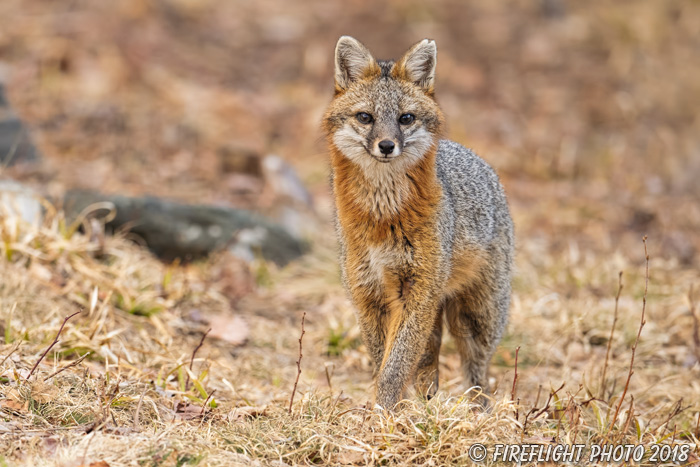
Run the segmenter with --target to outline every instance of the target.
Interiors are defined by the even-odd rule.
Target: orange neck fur
[[[338,219],[346,236],[373,243],[378,243],[392,236],[399,234],[398,229],[407,233],[431,224],[435,220],[442,191],[436,174],[435,161],[437,146],[433,147],[418,163],[404,172],[394,172],[386,171],[383,176],[368,177],[361,168],[349,160],[331,144],[331,161],[333,173],[334,193],[336,201]]]

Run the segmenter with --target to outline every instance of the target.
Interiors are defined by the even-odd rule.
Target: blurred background
[[[76,187],[116,194],[153,195],[178,201],[255,209],[283,223],[306,222],[305,236],[332,236],[327,156],[318,123],[332,95],[333,49],[338,36],[348,34],[360,39],[378,58],[397,58],[412,44],[427,36],[438,44],[437,97],[447,117],[449,137],[475,150],[499,171],[514,212],[519,248],[549,254],[574,250],[597,253],[620,251],[639,262],[643,258],[640,237],[648,233],[655,256],[676,261],[684,267],[697,267],[700,242],[700,1],[586,1],[546,0],[462,1],[278,0],[123,0],[115,2],[4,0],[0,4],[0,71],[8,103],[25,123],[42,157],[40,162],[17,163],[3,170],[5,175],[38,188],[55,198]],[[295,171],[308,193],[274,180],[281,167]],[[282,205],[301,213],[296,217],[279,213]]]

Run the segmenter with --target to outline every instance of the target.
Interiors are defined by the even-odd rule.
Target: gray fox
[[[340,37],[335,50],[335,95],[324,116],[322,125],[330,148],[331,178],[336,210],[336,228],[340,244],[342,280],[355,305],[363,339],[375,365],[376,403],[390,411],[404,396],[411,381],[420,393],[431,398],[438,389],[438,359],[444,322],[456,342],[467,387],[478,386],[487,394],[487,366],[505,329],[510,301],[513,252],[513,226],[505,196],[494,169],[470,150],[441,138],[444,118],[433,94],[437,51],[435,42],[427,39],[413,45],[398,62],[375,60],[365,46],[350,36]]]

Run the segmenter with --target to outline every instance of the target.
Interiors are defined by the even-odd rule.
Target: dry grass
[[[50,206],[43,226],[18,230],[13,218],[0,218],[0,465],[88,465],[102,461],[114,466],[367,464],[468,465],[467,450],[472,443],[619,443],[690,445],[697,465],[700,412],[700,271],[700,225],[698,135],[700,4],[693,2],[436,1],[432,2],[296,1],[153,0],[124,2],[5,0],[0,3],[0,53],[9,66],[7,96],[32,131],[46,159],[39,167],[15,167],[3,172],[58,198],[70,187],[93,188],[121,194],[147,193],[192,202],[254,207],[275,216],[282,196],[260,176],[229,171],[220,154],[233,145],[258,155],[277,153],[292,162],[314,195],[316,211],[311,254],[280,272],[267,264],[244,265],[225,255],[187,266],[164,265],[125,238],[103,237],[99,225],[88,224],[82,234]],[[426,403],[414,399],[392,416],[371,408],[371,366],[340,282],[332,230],[326,162],[316,128],[332,91],[332,49],[340,34],[357,36],[381,57],[395,55],[422,36],[439,41],[438,96],[448,118],[451,138],[474,148],[499,170],[510,200],[519,244],[510,325],[491,367],[493,406],[489,414],[476,409],[460,384],[458,355],[449,337],[443,344],[439,398]],[[236,336],[208,336],[190,360],[216,314],[245,319],[249,327],[246,345],[233,344],[247,333],[240,325]],[[646,316],[627,389],[632,347],[638,334],[645,290],[644,234],[649,234],[650,261]],[[306,313],[301,374],[291,415],[287,407],[297,375],[302,313]],[[65,318],[78,310],[30,379],[30,371],[55,338]],[[625,287],[616,301],[620,270]]]
[[[319,240],[316,253],[284,271],[273,274],[274,284],[240,303],[252,328],[249,345],[235,349],[225,342],[206,338],[191,372],[188,364],[207,324],[186,318],[193,308],[227,307],[214,291],[206,291],[203,267],[177,268],[163,265],[123,238],[106,238],[103,247],[82,233],[65,234],[57,212],[40,228],[14,238],[4,229],[0,314],[6,340],[1,350],[2,462],[11,465],[78,465],[105,460],[109,465],[405,464],[428,465],[468,464],[467,451],[472,443],[539,443],[690,444],[697,453],[700,390],[687,291],[700,280],[697,271],[683,271],[675,263],[651,259],[647,322],[639,343],[627,399],[620,401],[638,328],[644,292],[644,270],[622,258],[565,258],[536,267],[527,249],[522,250],[510,328],[491,369],[495,391],[492,411],[484,413],[472,402],[475,392],[460,392],[457,356],[449,339],[443,346],[441,396],[426,403],[413,398],[396,414],[377,413],[368,403],[370,367],[356,333],[351,310],[336,279],[321,279],[334,268],[326,247]],[[619,320],[613,338],[605,390],[600,381],[614,307],[617,270],[625,270],[625,287],[619,301]],[[298,396],[291,413],[286,410],[297,369],[300,312],[308,312]],[[83,311],[67,323],[57,344],[28,381],[28,372],[56,335],[65,317],[73,311]],[[519,345],[518,383],[511,401],[514,354]],[[607,286],[602,296],[587,282],[590,277]],[[69,278],[63,286],[55,285],[56,277]]]

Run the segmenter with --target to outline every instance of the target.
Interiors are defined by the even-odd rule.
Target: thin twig
[[[522,436],[526,435],[527,425],[531,415],[535,414],[530,421],[533,421],[548,410],[552,399],[559,391],[563,389],[566,383],[565,382],[556,390],[550,390],[548,398],[543,408],[539,410],[535,405],[526,415],[523,423]],[[539,401],[539,389],[537,399]]]
[[[518,346],[515,351],[514,375],[511,393],[511,402],[515,402],[516,389],[516,385],[518,377],[518,357],[520,346]],[[515,411],[516,421],[519,417],[518,409],[516,407]]]
[[[107,386],[102,386],[99,397],[98,396],[99,407],[98,418],[93,422],[91,426],[86,429],[86,434],[102,429],[109,421],[110,411],[110,407],[119,392],[120,377],[116,381],[111,391],[107,392]],[[104,404],[105,400],[107,404]]]
[[[573,440],[572,444],[576,444],[576,442],[579,430],[580,414],[581,413],[579,404],[576,401],[576,397],[583,387],[581,385],[576,394],[570,396],[567,406],[564,413],[569,413],[569,436],[571,436],[571,432],[573,432]]]
[[[120,377],[117,377],[117,379],[110,393],[108,393],[107,398],[108,396],[107,402],[104,409],[105,413],[105,417],[109,412],[109,410],[112,404],[120,390],[119,386],[121,381]]]
[[[623,287],[622,278],[623,273],[621,270],[619,273],[619,279],[618,290],[615,298],[614,317],[609,339],[608,341],[606,355],[603,369],[602,373],[601,382],[600,398],[605,398],[606,375],[611,347],[613,340],[616,324],[618,320],[618,311],[619,301]]]
[[[69,319],[76,315],[81,313],[81,311],[78,311],[65,318],[62,324],[57,333],[55,338],[51,344],[47,348],[39,358],[32,368],[30,372],[26,378],[25,381],[29,380],[35,371],[39,364],[45,357],[50,350],[58,341],[60,335],[65,325]]]
[[[660,424],[654,431],[654,432],[658,433],[659,429],[664,426],[668,426],[668,425],[672,419],[686,410],[691,406],[682,407],[683,398],[680,398],[672,407],[672,409],[665,421]]]
[[[45,382],[62,372],[69,368],[76,366],[79,364],[93,352],[88,352],[76,360],[67,365],[66,365],[45,378],[44,379],[43,381]]]
[[[205,339],[207,335],[211,332],[212,328],[209,328],[202,336],[200,341],[199,343],[194,349],[192,353],[189,367],[190,371],[192,371],[193,365],[194,360],[197,352],[203,345]],[[185,384],[185,390],[187,390],[189,385],[190,379],[189,373],[188,373]]]
[[[148,386],[146,385],[143,390],[140,396],[134,415],[133,426],[133,430],[138,432],[139,428],[139,418],[140,412],[145,394],[148,390]]]
[[[213,396],[213,395],[216,391],[216,389],[214,389],[208,396],[205,401],[200,412],[200,416],[203,416],[205,410],[209,401]]]
[[[696,304],[694,299],[693,288],[691,284],[688,296],[690,304],[690,310],[691,316],[693,320],[693,333],[694,351],[697,363],[700,363],[700,317],[696,315]]]
[[[327,365],[324,365],[327,382],[329,386],[329,389],[331,397],[332,397],[333,391],[331,376],[329,372],[329,364],[325,364]]]
[[[534,405],[535,407],[538,405],[541,393],[542,387],[541,383],[539,386],[538,384],[538,390],[536,398]]]
[[[561,390],[564,388],[565,384],[566,383],[562,383],[562,384],[557,390],[553,391],[551,391],[547,401],[546,402],[544,408],[537,412],[533,418],[533,420],[537,418],[549,409],[552,398]]]
[[[573,444],[576,444],[576,440],[579,429],[578,425],[580,418],[580,411],[579,404],[577,404],[576,399],[579,393],[583,390],[584,386],[580,384],[578,389],[575,394],[568,393],[568,399],[566,407],[562,410],[559,411],[559,417],[560,425],[564,418],[568,413],[569,421],[569,431],[568,436],[573,438]]]
[[[646,234],[643,238],[646,265],[645,272],[645,286],[643,298],[643,304],[639,329],[634,343],[632,347],[632,351],[627,380],[621,397],[618,402],[615,413],[608,428],[608,432],[614,427],[622,405],[628,391],[631,378],[634,373],[634,369],[633,367],[637,348],[640,338],[642,330],[646,322],[645,317],[649,277],[649,255],[647,251],[647,237]]]
[[[367,401],[364,406],[364,409],[362,421],[360,428],[361,431],[362,429],[363,431],[365,422],[368,417],[368,413],[371,413],[368,408],[369,407],[371,406],[371,402],[369,401]]]
[[[623,433],[627,433],[631,421],[633,416],[634,410],[634,395],[631,395],[630,399],[630,403],[626,420],[624,424]]]
[[[22,344],[23,340],[22,342],[21,340],[16,343],[7,355],[3,358],[2,362],[0,362],[0,366],[2,366],[9,357],[19,349]]]
[[[676,440],[677,428],[676,424],[674,424],[673,433],[672,437],[671,446],[675,445]]]
[[[301,373],[301,368],[300,364],[303,356],[302,353],[302,340],[305,333],[304,325],[306,312],[304,312],[301,321],[301,334],[299,338],[299,358],[296,363],[297,365],[297,370],[298,370],[290,400],[288,411],[291,415],[293,402],[295,395],[298,383]]]
[[[330,408],[329,413],[331,413],[331,415],[336,408],[343,394],[343,390],[341,389],[340,393],[338,395]]]

